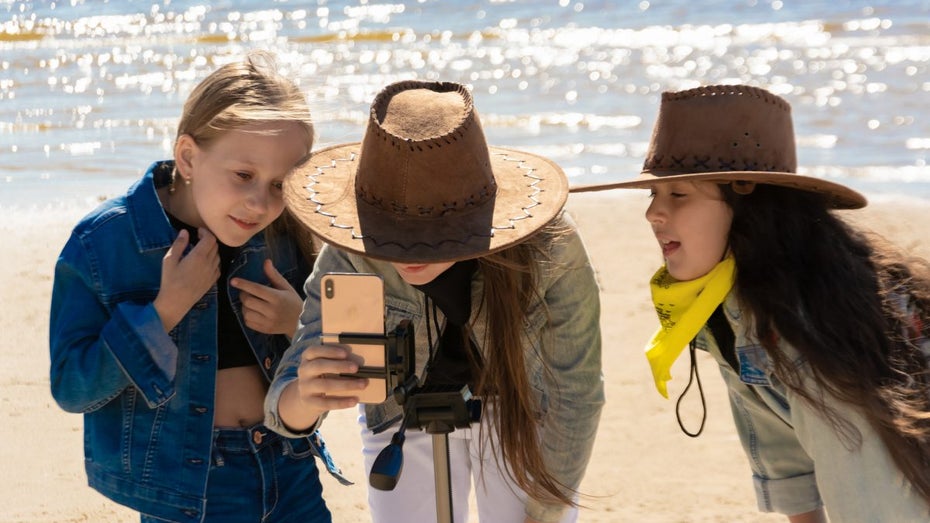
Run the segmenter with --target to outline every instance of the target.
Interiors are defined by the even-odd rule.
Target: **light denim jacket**
[[[716,360],[728,388],[730,403],[737,430],[751,467],[759,509],[765,512],[777,512],[789,515],[810,511],[824,505],[832,523],[905,523],[930,521],[930,510],[925,502],[905,480],[878,436],[857,410],[847,403],[828,399],[828,404],[862,434],[862,443],[859,447],[840,439],[834,427],[797,394],[788,390],[774,374],[771,362],[755,337],[752,319],[739,305],[734,291],[724,301],[725,314],[734,332],[739,372],[730,367],[722,355],[708,328],[704,328],[696,339],[697,348],[708,350]],[[805,387],[814,390],[809,367],[793,347],[783,342],[778,347],[801,367]],[[925,352],[930,356],[930,339],[920,342]],[[817,390],[814,395],[826,395],[825,391]]]
[[[571,232],[550,246],[549,259],[542,262],[538,293],[546,301],[532,304],[524,329],[531,339],[524,349],[527,369],[543,422],[542,441],[545,464],[559,481],[572,488],[578,487],[590,458],[604,398],[601,364],[600,311],[598,289],[586,251],[573,223],[565,216],[564,221]],[[389,263],[370,259],[325,246],[305,287],[307,296],[299,330],[280,367],[266,399],[266,425],[285,435],[293,435],[279,420],[277,412],[278,401],[284,388],[295,380],[301,353],[305,347],[320,343],[320,279],[327,272],[352,272],[375,273],[382,276],[385,286],[386,326],[391,329],[404,319],[410,319],[415,323],[417,375],[421,377],[428,353],[423,294],[404,282]],[[382,432],[400,419],[403,409],[391,398],[382,404],[365,406],[369,429]],[[530,499],[526,513],[542,522],[557,520],[564,507],[545,505]],[[486,319],[473,313],[472,323],[477,340],[483,340],[487,328]],[[479,309],[483,281],[477,274],[472,284],[474,309]]]
[[[167,182],[173,163],[157,161],[125,195],[103,203],[76,225],[56,264],[50,316],[50,376],[52,396],[65,411],[84,414],[85,467],[90,486],[115,501],[147,514],[175,521],[200,521],[203,516],[205,489],[211,454],[217,351],[217,286],[206,293],[170,333],[166,333],[152,303],[160,287],[162,260],[177,234],[162,209],[155,188]],[[230,274],[268,285],[262,266],[268,254],[263,234],[257,234],[242,248]],[[245,328],[247,338],[269,382],[289,342],[285,335],[266,335]],[[277,269],[298,291],[309,271],[293,242],[279,241],[274,258]],[[228,288],[235,312],[242,323],[239,290]]]

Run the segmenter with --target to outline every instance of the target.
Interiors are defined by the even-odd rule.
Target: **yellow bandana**
[[[650,283],[654,305],[661,325],[648,344],[646,350],[646,355],[651,367],[656,387],[662,396],[668,398],[666,382],[671,380],[670,369],[683,350],[697,334],[730,291],[734,283],[735,271],[735,263],[732,256],[728,256],[703,277],[693,280],[680,282],[671,277],[665,265],[657,271]]]

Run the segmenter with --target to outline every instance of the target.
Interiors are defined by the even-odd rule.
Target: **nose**
[[[666,219],[666,212],[663,205],[661,203],[660,199],[656,194],[652,199],[645,212],[645,217],[648,222],[652,224],[660,223]]]
[[[247,208],[251,211],[258,213],[265,213],[269,209],[270,195],[268,190],[263,187],[254,187],[247,196],[245,202]]]

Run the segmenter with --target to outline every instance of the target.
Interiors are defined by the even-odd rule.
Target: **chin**
[[[221,237],[217,236],[217,241],[229,247],[237,248],[242,246],[246,244],[254,235],[243,238],[241,236],[227,237]]]
[[[423,285],[429,283],[435,279],[435,276],[420,277],[410,276],[403,276],[402,274],[402,278],[407,284],[414,285]]]
[[[675,280],[680,282],[693,280],[698,278],[702,275],[695,275],[691,272],[680,269],[682,268],[667,265],[668,274]]]

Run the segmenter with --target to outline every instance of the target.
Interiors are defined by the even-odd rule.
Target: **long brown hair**
[[[881,438],[895,464],[930,505],[930,374],[927,357],[916,343],[930,335],[930,262],[909,256],[876,235],[855,228],[830,211],[821,195],[782,187],[759,185],[749,195],[737,195],[725,187],[724,195],[735,211],[729,241],[737,266],[736,283],[739,301],[750,309],[756,321],[756,335],[773,362],[777,376],[831,421],[843,444],[854,447],[860,445],[862,436],[818,395],[813,395],[802,387],[799,370],[777,347],[777,335],[792,345],[809,364],[815,383],[829,394],[857,408]],[[910,300],[910,313],[902,306]]]
[[[531,334],[525,331],[529,309],[534,304],[546,304],[538,292],[539,270],[547,255],[548,245],[563,235],[566,227],[562,221],[557,219],[523,242],[507,249],[479,258],[479,270],[482,277],[484,294],[480,305],[488,323],[484,367],[476,386],[476,394],[491,405],[495,420],[493,424],[499,438],[500,459],[512,480],[532,498],[542,501],[577,506],[571,497],[571,490],[559,482],[547,469],[544,462],[539,434],[539,407],[535,401],[526,367],[524,352]]]

